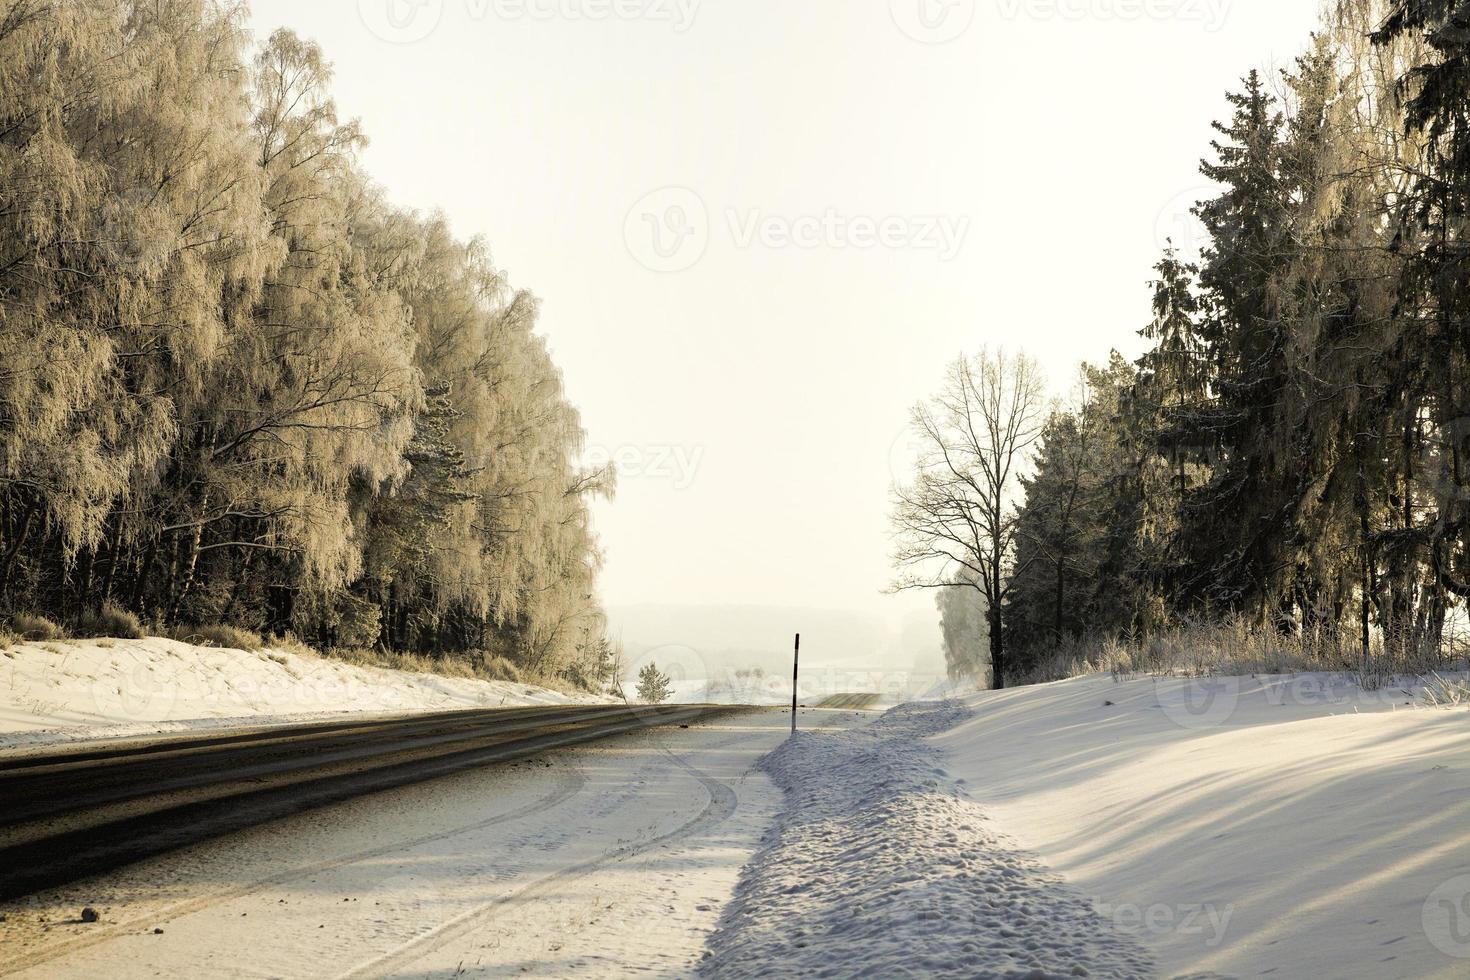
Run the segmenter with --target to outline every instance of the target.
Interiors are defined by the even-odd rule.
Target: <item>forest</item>
[[[1081,367],[1073,393],[1058,403],[1047,399],[1026,356],[993,351],[955,362],[939,395],[915,409],[915,427],[927,448],[913,483],[897,490],[900,586],[937,587],[951,672],[962,675],[993,670],[996,683],[1054,678],[1124,647],[1145,651],[1171,636],[1293,651],[1300,665],[1383,671],[1432,669],[1463,653],[1454,628],[1470,590],[1470,97],[1470,6],[1451,0],[1343,0],[1326,5],[1323,24],[1291,67],[1273,78],[1252,70],[1231,94],[1200,170],[1218,189],[1193,210],[1208,237],[1197,256],[1167,247],[1153,270],[1146,353]]]
[[[7,616],[47,616],[70,628],[134,622],[175,635],[218,624],[326,648],[405,650],[480,666],[508,661],[529,674],[591,685],[599,679],[609,652],[594,584],[601,557],[588,517],[591,502],[612,492],[612,473],[582,467],[584,432],[537,325],[538,301],[495,269],[484,240],[455,238],[444,217],[396,208],[361,169],[362,126],[336,112],[329,64],[317,46],[287,31],[252,39],[241,7],[202,0],[6,0],[0,3],[0,592]]]

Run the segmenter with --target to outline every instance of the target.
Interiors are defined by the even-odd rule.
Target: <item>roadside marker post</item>
[[[795,643],[793,665],[793,684],[791,730],[794,735],[797,730],[797,719],[798,697],[797,691],[799,668],[800,635],[798,632],[795,637]]]

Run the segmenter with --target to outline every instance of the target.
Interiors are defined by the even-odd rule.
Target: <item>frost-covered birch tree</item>
[[[589,500],[612,492],[611,474],[581,469],[583,428],[536,326],[537,301],[493,268],[483,242],[455,240],[443,219],[397,209],[360,169],[361,125],[337,116],[326,53],[286,30],[252,44],[240,5],[203,0],[0,0],[0,602],[6,611],[41,612],[67,621],[105,605],[129,610],[159,630],[219,621],[332,646],[377,646],[464,658],[505,657],[534,672],[596,677],[605,643],[594,583],[601,559],[588,514]]]

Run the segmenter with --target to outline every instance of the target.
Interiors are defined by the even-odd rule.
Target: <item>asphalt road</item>
[[[0,900],[11,899],[96,874],[170,850],[336,801],[645,728],[685,724],[741,709],[718,706],[627,706],[617,705],[458,711],[401,718],[238,730],[220,734],[130,740],[52,753],[0,757]]]

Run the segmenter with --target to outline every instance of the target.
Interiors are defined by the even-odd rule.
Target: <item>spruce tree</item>
[[[669,676],[658,669],[655,663],[650,662],[640,670],[637,688],[637,695],[640,700],[649,704],[660,704],[668,700],[672,695]]]
[[[1201,172],[1222,186],[1219,196],[1198,206],[1197,213],[1211,236],[1199,274],[1206,301],[1201,331],[1212,372],[1213,400],[1198,426],[1201,444],[1208,447],[1213,471],[1209,483],[1193,497],[1181,527],[1187,567],[1171,598],[1177,606],[1249,611],[1265,622],[1272,604],[1273,547],[1281,538],[1289,518],[1279,487],[1264,479],[1277,446],[1259,437],[1277,424],[1280,400],[1288,382],[1285,364],[1287,341],[1274,309],[1274,273],[1285,254],[1287,205],[1280,182],[1280,136],[1282,117],[1276,99],[1267,92],[1258,72],[1250,72],[1243,91],[1226,96],[1234,111],[1230,120],[1213,124],[1222,139],[1212,143],[1216,160],[1202,162]]]

